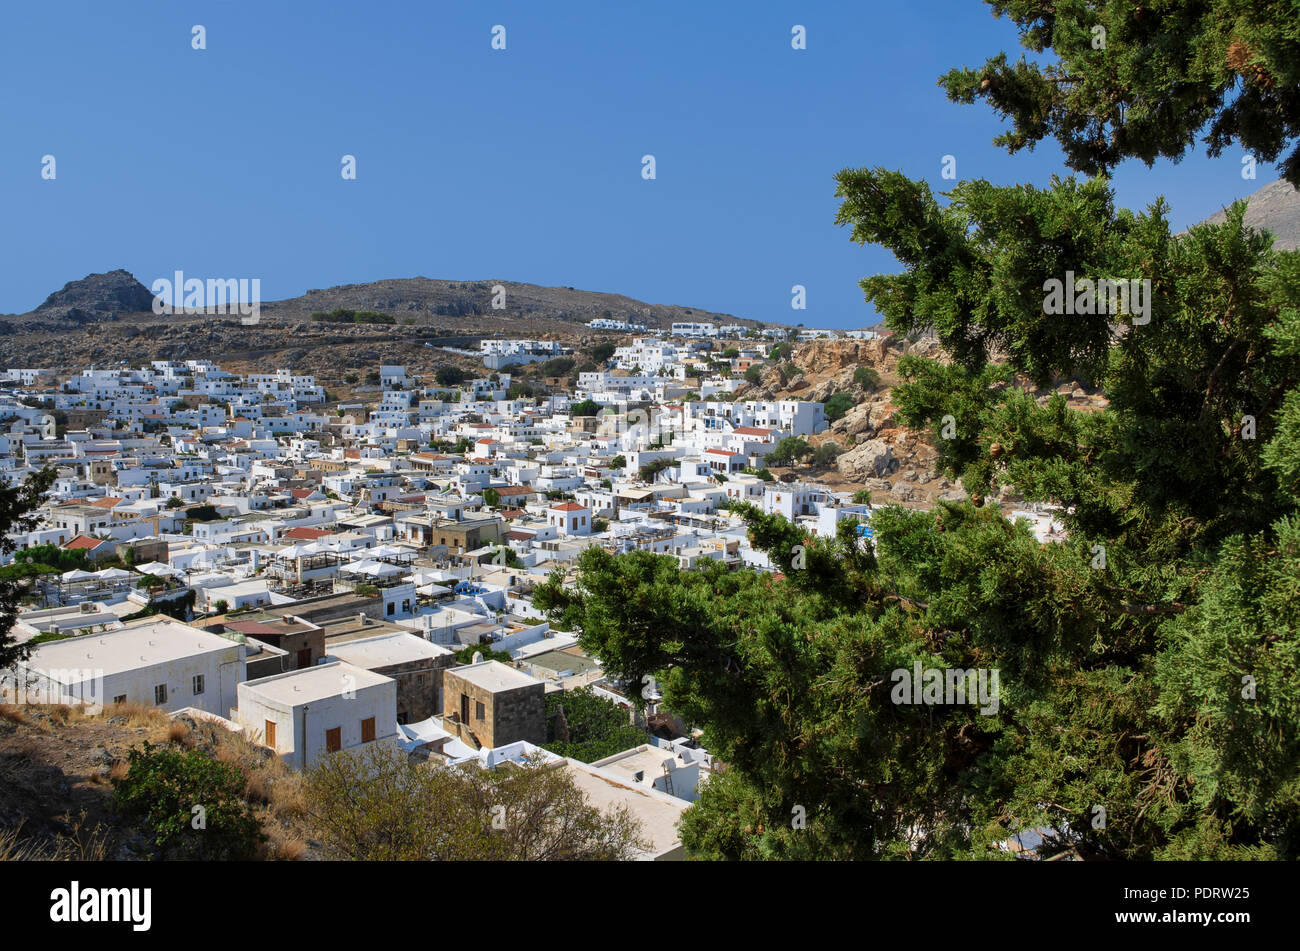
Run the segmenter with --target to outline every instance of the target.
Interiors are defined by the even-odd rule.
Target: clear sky
[[[888,251],[859,247],[835,224],[834,173],[843,168],[884,165],[943,188],[941,156],[956,156],[958,177],[1041,184],[1064,169],[1054,143],[1011,157],[990,143],[1003,126],[988,107],[951,105],[936,82],[944,70],[1020,49],[1014,26],[975,0],[905,0],[901,3],[741,2],[312,2],[229,0],[43,2],[7,4],[0,40],[0,312],[25,312],[68,281],[121,266],[147,285],[178,270],[199,278],[260,278],[264,301],[296,296],[311,288],[411,276],[561,285],[811,327],[859,327],[878,319],[856,284],[864,276],[897,268]],[[1200,146],[1179,165],[1128,163],[1114,177],[1119,204],[1140,208],[1164,193],[1180,229],[1279,176],[1261,165],[1256,182],[1242,180],[1239,150],[1210,161]],[[807,287],[807,310],[790,309],[794,284]],[[340,176],[345,153],[356,157],[356,180]],[[807,49],[791,49],[791,30],[806,27]],[[206,27],[206,50],[191,48],[195,24]],[[492,50],[492,28],[505,26],[506,49]],[[641,178],[645,154],[655,156],[656,179]],[[41,178],[45,155],[55,156],[56,179]]]

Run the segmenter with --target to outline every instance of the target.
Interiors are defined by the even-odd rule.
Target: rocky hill
[[[1271,231],[1275,237],[1275,248],[1283,250],[1295,250],[1300,248],[1300,192],[1283,180],[1279,180],[1262,187],[1247,197],[1247,208],[1243,222],[1253,228]],[[1226,219],[1225,211],[1219,211],[1206,219],[1206,223],[1221,223]]]
[[[127,271],[119,269],[102,274],[92,274],[80,280],[68,283],[59,291],[54,292],[32,313],[45,320],[69,320],[78,323],[107,319],[114,320],[118,314],[151,311],[153,295]]]
[[[586,328],[587,321],[604,317],[663,328],[678,320],[757,325],[754,321],[692,308],[648,304],[621,295],[501,281],[462,282],[413,278],[312,290],[301,297],[262,304],[257,325],[245,326],[238,315],[154,315],[150,290],[122,269],[71,282],[30,313],[0,317],[0,333],[6,366],[72,368],[156,359],[218,358],[233,371],[280,366],[315,375],[326,385],[338,383],[347,372],[374,368],[380,363],[404,363],[418,373],[430,372],[437,365],[464,361],[426,344],[476,348],[479,337],[494,335],[563,340],[577,346],[613,335]],[[390,325],[312,321],[312,315],[338,309],[379,312],[395,319]],[[505,287],[504,308],[492,307],[495,285]]]

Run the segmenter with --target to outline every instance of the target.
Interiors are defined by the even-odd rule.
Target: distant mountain
[[[17,367],[57,366],[69,368],[157,359],[210,358],[235,365],[288,367],[335,382],[345,371],[386,362],[402,363],[418,373],[464,358],[438,345],[477,350],[480,338],[495,336],[552,339],[583,347],[625,338],[630,334],[593,331],[586,324],[601,317],[663,329],[679,321],[762,326],[756,321],[675,305],[651,305],[622,295],[494,280],[461,282],[416,277],[318,289],[292,299],[262,303],[258,323],[246,326],[238,313],[154,315],[152,293],[125,270],[117,270],[71,282],[30,313],[0,317],[0,331],[7,365]],[[339,310],[380,312],[395,318],[393,323],[361,323],[313,320],[311,315]]]
[[[92,274],[80,280],[67,283],[62,289],[53,293],[32,313],[47,318],[62,318],[80,322],[102,319],[111,315],[151,311],[153,295],[126,270],[118,269],[106,273]]]
[[[599,317],[665,329],[675,322],[698,321],[759,326],[760,322],[677,305],[653,305],[618,294],[585,291],[570,287],[549,287],[499,280],[455,281],[418,277],[314,289],[299,297],[262,303],[262,318],[301,321],[316,313],[341,309],[379,312],[424,328],[468,332],[491,322],[485,332],[502,331],[510,324],[539,332],[567,333]],[[70,282],[30,313],[15,316],[18,322],[66,320],[76,324],[152,313],[153,294],[130,273],[120,269]],[[504,296],[494,290],[504,288]]]
[[[314,312],[330,311],[337,308],[376,311],[398,317],[415,317],[418,323],[444,323],[437,318],[483,317],[584,323],[601,317],[667,329],[673,322],[696,321],[758,325],[757,321],[676,305],[652,305],[619,294],[579,290],[572,287],[548,287],[500,280],[454,281],[417,277],[338,286],[327,289],[310,290],[303,296],[263,305],[263,315],[302,319]],[[493,307],[496,286],[505,289],[501,307]]]
[[[1275,237],[1274,247],[1280,250],[1300,250],[1300,192],[1283,180],[1278,180],[1259,189],[1247,197],[1247,210],[1244,217],[1244,223],[1251,227],[1272,232]],[[1208,217],[1204,223],[1216,224],[1225,221],[1226,211],[1220,211]]]

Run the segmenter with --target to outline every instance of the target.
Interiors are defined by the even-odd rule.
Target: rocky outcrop
[[[900,462],[893,454],[893,445],[881,439],[872,439],[858,445],[841,455],[835,462],[839,472],[854,479],[882,478],[899,470]]]
[[[146,312],[152,310],[153,294],[125,270],[119,269],[110,272],[90,275],[78,281],[69,282],[60,290],[51,294],[35,312],[44,316],[60,317],[79,323],[95,320],[109,314]]]

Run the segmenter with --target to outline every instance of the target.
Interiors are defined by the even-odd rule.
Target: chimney
[[[483,656],[481,652],[477,651],[472,655],[472,663],[476,664],[483,662]]]

